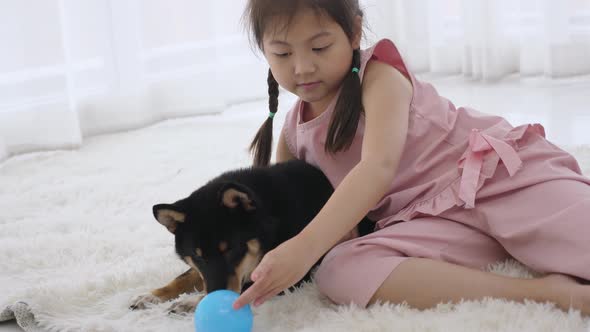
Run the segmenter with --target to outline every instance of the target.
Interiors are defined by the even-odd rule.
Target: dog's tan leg
[[[167,285],[161,288],[151,291],[153,295],[159,298],[163,301],[167,301],[171,299],[175,298],[184,293],[191,293],[197,291],[204,291],[203,282],[200,274],[195,269],[191,268],[176,278],[171,282]]]
[[[145,309],[148,304],[158,304],[175,298],[184,293],[191,293],[197,291],[204,291],[204,286],[203,281],[199,272],[192,268],[180,275],[165,286],[154,290],[149,294],[139,296],[133,300],[130,308],[134,310],[137,309]]]

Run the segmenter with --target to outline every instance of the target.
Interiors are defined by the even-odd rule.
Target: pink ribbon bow
[[[477,129],[473,129],[469,139],[469,145],[468,152],[459,160],[459,165],[463,167],[463,171],[460,184],[459,194],[459,198],[464,201],[466,208],[473,208],[475,204],[475,197],[484,161],[484,157],[488,152],[493,151],[497,153],[511,176],[515,174],[521,166],[522,162],[514,148],[504,141],[482,133]]]

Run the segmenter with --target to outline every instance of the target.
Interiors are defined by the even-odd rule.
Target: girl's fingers
[[[251,303],[256,299],[267,293],[269,289],[272,289],[272,287],[266,279],[267,278],[262,278],[253,283],[245,292],[240,295],[238,299],[234,302],[233,307],[236,310],[249,303]]]
[[[268,300],[272,298],[281,292],[282,289],[279,287],[277,288],[275,288],[271,291],[267,293],[261,297],[255,300],[253,304],[255,305],[253,306],[259,306],[261,305]]]
[[[256,282],[258,279],[263,278],[267,275],[268,275],[269,268],[267,268],[267,266],[264,262],[260,262],[262,263],[258,265],[251,274],[251,276],[250,277],[252,281]]]
[[[272,254],[272,252],[270,252],[265,255],[261,261],[252,272],[250,277],[252,281],[256,281],[261,278],[264,278],[269,275],[272,269],[273,264],[274,260]]]
[[[236,310],[253,301],[261,295],[258,294],[261,294],[264,290],[261,283],[259,282],[254,282],[245,292],[240,295],[236,301],[235,301],[233,306]]]

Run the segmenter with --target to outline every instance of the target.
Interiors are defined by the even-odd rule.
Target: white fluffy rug
[[[128,311],[130,298],[163,285],[185,270],[185,265],[174,255],[172,235],[152,219],[151,208],[154,203],[171,202],[189,193],[209,179],[228,169],[248,164],[248,156],[245,149],[264,115],[262,110],[255,114],[228,114],[170,121],[136,131],[90,138],[80,150],[31,154],[11,159],[0,165],[0,321],[14,319],[27,331],[193,331],[192,316],[168,316],[165,311],[169,303],[141,311]],[[318,294],[314,284],[307,284],[296,292],[276,298],[255,310],[255,331],[586,331],[589,322],[577,312],[563,312],[548,304],[527,303],[519,304],[491,299],[454,305],[440,305],[433,310],[417,311],[404,306],[382,305],[364,309],[334,306]],[[528,276],[529,272],[523,267],[511,261],[495,266],[495,271],[516,276]],[[590,147],[579,147],[570,149],[579,158],[586,174],[590,174]]]

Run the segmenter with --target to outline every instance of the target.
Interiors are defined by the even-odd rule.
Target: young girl
[[[357,0],[249,0],[246,14],[253,37],[270,65],[269,77],[270,114],[252,144],[256,165],[269,165],[272,134],[272,119],[277,109],[278,84],[300,98],[288,114],[277,147],[277,162],[294,158],[303,159],[323,170],[336,189],[322,210],[302,232],[266,255],[252,274],[253,285],[233,304],[237,308],[252,302],[258,305],[297,282],[320,257],[327,253],[315,275],[319,290],[336,303],[354,303],[363,307],[376,301],[405,302],[417,308],[430,308],[438,303],[494,297],[517,301],[551,301],[564,310],[571,308],[590,314],[590,287],[580,283],[590,278],[590,180],[583,176],[574,158],[545,139],[543,127],[538,125],[511,126],[504,118],[483,114],[468,108],[458,108],[437,93],[433,86],[417,80],[408,69],[394,44],[384,39],[366,51],[359,51],[363,16]],[[482,271],[489,264],[512,257],[547,276],[535,279],[510,278]],[[375,232],[362,238],[347,233],[367,214],[376,224]]]

